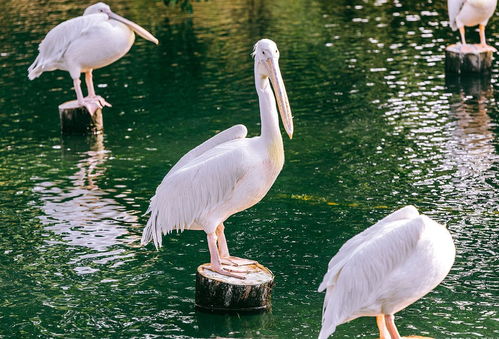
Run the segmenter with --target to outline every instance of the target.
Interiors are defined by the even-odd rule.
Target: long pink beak
[[[157,44],[159,43],[158,39],[157,39],[149,32],[145,29],[133,22],[119,15],[112,12],[108,13],[109,18],[119,21],[126,25],[136,33],[143,38]]]

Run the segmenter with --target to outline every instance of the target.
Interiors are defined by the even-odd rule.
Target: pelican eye
[[[262,54],[265,55],[265,53],[266,52],[262,51]]]

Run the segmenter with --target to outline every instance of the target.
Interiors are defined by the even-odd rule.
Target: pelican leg
[[[469,45],[466,43],[465,34],[465,28],[464,26],[459,28],[460,33],[461,37],[461,41],[462,43],[460,47],[461,52],[466,54],[475,52],[473,46]]]
[[[391,338],[392,339],[401,339],[401,338],[397,329],[395,325],[394,319],[394,315],[392,314],[388,315],[384,315],[385,320],[385,324],[389,334],[390,334]]]
[[[105,106],[111,107],[111,103],[110,105],[105,99],[100,96],[96,95],[93,83],[93,73],[92,75],[93,70],[89,70],[88,72],[85,72],[85,80],[88,92],[88,96],[87,96],[86,100],[93,101],[101,107],[98,108],[102,108]]]
[[[227,265],[240,266],[256,264],[257,262],[253,260],[245,259],[233,256],[230,256],[226,239],[224,232],[225,227],[222,223],[217,226],[216,233],[218,240],[218,248],[220,257],[223,264]],[[239,272],[246,273],[249,271],[236,271]]]
[[[480,38],[480,47],[485,48],[491,48],[495,51],[497,51],[494,47],[487,45],[486,41],[485,30],[485,25],[480,24],[479,26]]]
[[[97,102],[88,98],[84,98],[83,95],[81,88],[81,81],[78,76],[77,78],[73,78],[73,81],[76,94],[77,98],[78,104],[83,107],[86,107],[90,114],[93,115],[97,109],[102,108],[102,106]]]
[[[386,326],[385,319],[384,315],[377,315],[376,318],[377,325],[380,333],[380,338],[378,339],[391,339],[391,337]]]
[[[466,45],[465,32],[465,27],[463,26],[464,27],[460,27],[459,30],[461,38],[461,41],[462,45]]]
[[[211,270],[220,274],[241,279],[246,279],[243,275],[236,274],[227,269],[222,268],[219,254],[217,246],[217,238],[214,232],[207,235],[208,246],[210,253],[210,268]]]

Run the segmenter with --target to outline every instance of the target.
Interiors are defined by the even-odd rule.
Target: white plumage
[[[362,316],[376,316],[381,337],[391,339],[399,338],[393,319],[393,315],[422,297],[438,285],[448,273],[454,261],[455,253],[454,243],[447,229],[424,215],[420,215],[414,206],[406,206],[388,216],[346,242],[330,262],[319,291],[326,290],[323,309],[322,327],[319,338],[327,338],[335,331],[336,326]]]
[[[480,43],[483,47],[487,46],[485,38],[485,28],[490,18],[494,13],[497,4],[497,0],[448,0],[448,6],[449,20],[452,30],[460,30],[462,45],[466,44],[464,28],[466,26],[474,26],[479,25],[480,33]]]
[[[265,38],[256,43],[254,51],[255,65],[255,85],[259,98],[261,121],[261,136],[246,139],[247,129],[242,125],[237,125],[218,134],[183,156],[164,178],[151,201],[148,211],[151,215],[143,232],[142,245],[152,240],[157,248],[162,245],[162,236],[174,230],[204,230],[207,234],[211,266],[213,270],[222,274],[243,277],[221,267],[225,263],[237,263],[240,258],[230,257],[225,239],[223,222],[233,214],[251,207],[262,199],[271,187],[283,167],[284,161],[283,141],[280,133],[276,100],[268,79],[272,81],[284,126],[291,139],[293,126],[290,108],[278,64],[279,53],[274,42]]]
[[[97,108],[102,108],[103,105],[110,105],[103,99],[95,94],[92,77],[92,70],[109,65],[123,56],[130,50],[135,38],[134,31],[144,38],[157,44],[158,40],[143,28],[132,22],[112,12],[109,6],[100,2],[87,8],[82,16],[65,21],[55,27],[48,33],[39,46],[39,54],[33,63],[28,69],[30,81],[36,78],[44,72],[58,69],[68,71],[73,79],[78,102],[81,106],[85,106],[92,112]],[[84,98],[81,89],[79,77],[82,72],[85,73],[85,78],[88,90],[88,97]]]

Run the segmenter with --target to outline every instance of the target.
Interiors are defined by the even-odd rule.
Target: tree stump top
[[[464,53],[461,51],[461,44],[453,44],[446,47],[446,51],[452,52],[458,54],[477,54],[490,52],[494,52],[497,50],[496,49],[490,46],[486,46],[484,47],[479,44],[468,44],[468,46],[472,48],[472,50],[468,52]]]
[[[256,264],[241,266],[239,266],[243,268],[247,268],[253,272],[245,273],[245,279],[240,279],[223,275],[212,271],[208,267],[210,263],[205,263],[207,264],[200,265],[197,270],[198,274],[206,278],[220,282],[232,285],[239,285],[244,286],[259,285],[270,282],[274,279],[274,276],[270,270],[260,264]]]

